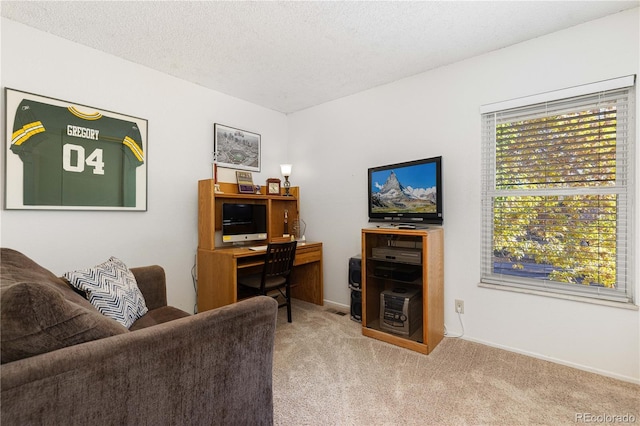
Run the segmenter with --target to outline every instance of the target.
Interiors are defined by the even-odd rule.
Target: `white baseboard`
[[[472,338],[465,335],[460,337],[462,339],[492,347],[524,355],[543,360],[589,372],[627,382],[635,384],[640,384],[640,378],[632,377],[621,375],[580,364],[574,363],[537,353],[526,351],[511,347],[493,343],[479,339]],[[327,300],[324,300],[324,306],[330,308],[350,312],[350,305],[346,305]],[[456,334],[449,336],[444,337],[456,338]]]
[[[323,302],[325,307],[336,309],[342,311],[350,312],[351,308],[351,306],[338,303],[331,301],[325,299]]]
[[[462,339],[492,347],[505,350],[543,360],[570,367],[604,376],[631,383],[636,384],[640,384],[640,378],[631,377],[617,374],[587,366],[570,362],[533,352],[525,351],[514,348],[485,341],[484,340],[471,338],[467,336],[463,336]]]

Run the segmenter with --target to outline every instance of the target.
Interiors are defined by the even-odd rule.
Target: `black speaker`
[[[361,291],[357,290],[351,290],[351,319],[358,322],[362,322],[362,295]]]
[[[351,290],[351,319],[358,322],[362,322],[362,302],[361,283],[362,279],[361,274],[361,255],[357,255],[349,259],[348,283]]]
[[[357,255],[349,259],[349,270],[348,281],[350,289],[354,289],[361,290],[361,256]]]

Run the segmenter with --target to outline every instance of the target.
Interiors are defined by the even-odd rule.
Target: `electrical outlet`
[[[455,302],[455,308],[457,313],[463,314],[464,312],[464,301],[462,300],[456,299]]]

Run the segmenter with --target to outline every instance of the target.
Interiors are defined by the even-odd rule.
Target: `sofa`
[[[2,425],[62,424],[69,425],[183,425],[244,424],[269,425],[273,423],[272,368],[277,302],[271,298],[261,296],[213,310],[191,315],[167,304],[165,272],[159,265],[130,268],[149,310],[128,329],[102,314],[67,282],[15,250],[2,247],[0,256],[1,352],[0,378],[1,388],[0,405]]]

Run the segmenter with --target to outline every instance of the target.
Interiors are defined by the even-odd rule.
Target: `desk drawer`
[[[294,265],[303,265],[308,263],[321,261],[322,257],[322,253],[320,249],[314,248],[308,250],[306,249],[302,249],[298,248],[296,252],[296,256],[294,261]]]

